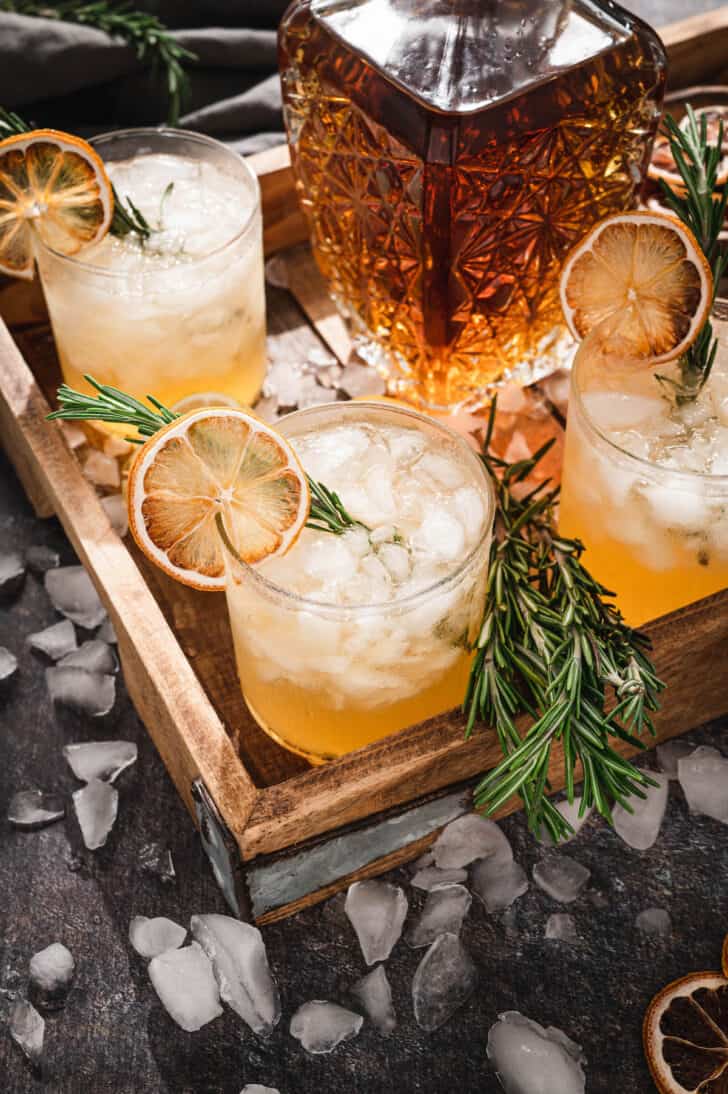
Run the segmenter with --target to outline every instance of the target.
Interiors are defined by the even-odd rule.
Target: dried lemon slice
[[[669,984],[652,1001],[646,1014],[643,1029],[643,1040],[646,1057],[654,1081],[660,1094],[720,1094],[727,1089],[728,1077],[728,980],[717,972],[703,972],[690,975]]]
[[[694,235],[677,218],[656,212],[638,211],[610,216],[597,223],[568,255],[561,273],[560,288],[562,308],[569,330],[579,341],[593,330],[605,351],[655,364],[675,359],[684,353],[695,340],[708,317],[713,295],[713,282],[710,267]]]
[[[172,578],[198,589],[217,591],[225,587],[225,552],[214,520],[221,513],[226,532],[240,559],[251,564],[271,555],[285,553],[296,540],[306,522],[310,508],[310,493],[305,472],[290,445],[281,435],[250,413],[223,408],[195,410],[167,425],[147,441],[136,456],[129,475],[128,490],[129,523],[132,534],[142,551]]]
[[[30,280],[33,276],[34,249],[34,231],[50,249],[72,256],[83,247],[100,240],[106,233],[112,221],[114,204],[112,187],[100,158],[90,145],[81,139],[56,130],[42,129],[10,137],[0,142],[0,272]]]

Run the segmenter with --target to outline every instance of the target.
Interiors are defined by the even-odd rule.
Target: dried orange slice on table
[[[605,351],[657,365],[680,357],[695,340],[708,317],[712,301],[713,283],[710,267],[693,233],[675,217],[657,212],[636,211],[606,217],[595,225],[568,255],[562,269],[560,287],[562,308],[567,325],[575,338],[580,341],[593,332]]]
[[[728,979],[718,973],[705,972],[689,975],[670,984],[657,995],[648,1008],[643,1027],[644,1050],[653,1079],[660,1094],[724,1094],[728,1089]]]
[[[110,228],[114,206],[112,187],[100,158],[87,141],[49,128],[12,136],[0,142],[0,272],[13,276],[31,279],[33,274],[35,232],[48,247],[65,255],[75,255],[80,249],[101,239]]]
[[[227,537],[241,560],[251,564],[274,554],[283,554],[294,544],[306,522],[310,508],[310,494],[307,477],[293,449],[280,434],[250,413],[224,408],[195,410],[168,424],[146,441],[134,459],[128,481],[129,524],[140,550],[172,578],[198,589],[215,591],[225,588],[225,549],[215,520],[220,513]]]

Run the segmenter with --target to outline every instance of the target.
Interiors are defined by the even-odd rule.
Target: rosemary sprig
[[[476,786],[475,805],[490,815],[515,793],[521,795],[530,827],[535,833],[545,829],[556,842],[572,829],[546,795],[552,746],[558,740],[564,752],[565,785],[569,799],[573,801],[577,762],[583,767],[583,811],[592,806],[611,821],[611,800],[623,803],[652,780],[619,755],[610,743],[613,737],[643,748],[638,736],[646,730],[654,733],[650,715],[658,707],[657,696],[662,688],[648,655],[648,638],[625,625],[608,592],[589,574],[582,562],[583,544],[556,534],[552,517],[559,490],[544,482],[524,494],[524,484],[554,442],[547,443],[530,458],[510,465],[489,452],[496,406],[491,409],[482,458],[497,493],[497,518],[491,554],[485,613],[464,704],[469,734],[477,720],[494,726],[505,758]],[[516,716],[526,712],[533,720],[523,738],[516,727]]]
[[[141,436],[130,436],[126,439],[140,445],[164,426],[180,416],[150,395],[145,396],[153,409],[117,388],[99,383],[89,374],[83,378],[98,392],[93,396],[78,391],[63,383],[56,392],[60,408],[48,415],[48,419],[73,421],[92,420],[129,425],[135,428]],[[350,516],[338,495],[319,482],[307,476],[311,497],[311,506],[307,527],[339,536],[352,527],[367,527]]]
[[[134,48],[138,60],[149,63],[153,71],[158,71],[164,74],[168,99],[168,125],[178,125],[181,106],[189,91],[189,82],[184,67],[185,63],[197,61],[197,56],[177,42],[164,25],[155,15],[133,9],[129,3],[112,0],[58,0],[54,3],[40,3],[35,0],[0,0],[0,10],[24,15],[40,17],[93,27],[113,37],[121,38]]]
[[[728,187],[724,187],[720,199],[714,200],[718,174],[723,156],[723,123],[719,122],[717,142],[709,143],[707,119],[704,113],[698,120],[691,106],[687,104],[685,125],[679,126],[671,115],[665,115],[664,126],[674,160],[685,188],[684,195],[673,189],[663,180],[659,180],[664,200],[670,208],[692,231],[699,243],[711,268],[714,286],[712,303],[718,290],[720,280],[728,266],[728,254],[722,252],[718,238],[724,223],[728,198]],[[658,375],[658,381],[671,387],[678,405],[694,400],[708,379],[717,353],[718,344],[708,320],[701,330],[697,339],[679,361],[680,380]]]

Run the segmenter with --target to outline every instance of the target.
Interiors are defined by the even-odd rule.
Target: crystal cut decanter
[[[608,0],[294,0],[280,24],[279,47],[285,118],[299,198],[308,220],[314,255],[340,311],[348,320],[360,352],[388,376],[391,391],[429,408],[476,408],[502,378],[530,382],[554,368],[568,353],[559,303],[558,274],[567,251],[596,219],[635,206],[661,109],[666,57],[655,32]]]

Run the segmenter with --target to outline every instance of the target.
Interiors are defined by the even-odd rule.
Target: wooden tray
[[[56,513],[103,599],[117,632],[121,663],[129,692],[179,791],[197,822],[216,875],[234,911],[266,922],[322,898],[356,878],[378,873],[423,851],[442,825],[467,809],[473,778],[496,763],[500,754],[493,732],[482,728],[466,743],[460,713],[450,712],[316,769],[282,749],[262,733],[245,708],[237,682],[223,595],[196,593],[176,584],[145,562],[130,542],[119,539],[58,426],[44,421],[59,375],[40,287],[14,282],[0,287],[0,308],[8,327],[0,322],[0,425],[3,442],[38,513]],[[251,158],[262,185],[266,252],[277,252],[290,290],[269,289],[269,360],[305,360],[312,349],[329,348],[343,363],[349,355],[349,339],[325,292],[306,245],[305,226],[295,201],[287,152],[283,147]],[[649,624],[658,670],[669,687],[657,723],[659,741],[728,712],[728,590]],[[671,88],[721,80],[728,57],[728,8],[669,27],[662,33],[671,57]],[[499,414],[498,443],[504,451],[522,433],[533,446],[552,434],[559,439],[549,472],[557,471],[563,417],[538,390],[519,412]],[[553,788],[562,787],[560,751],[553,749]],[[514,800],[502,812],[518,808]]]

